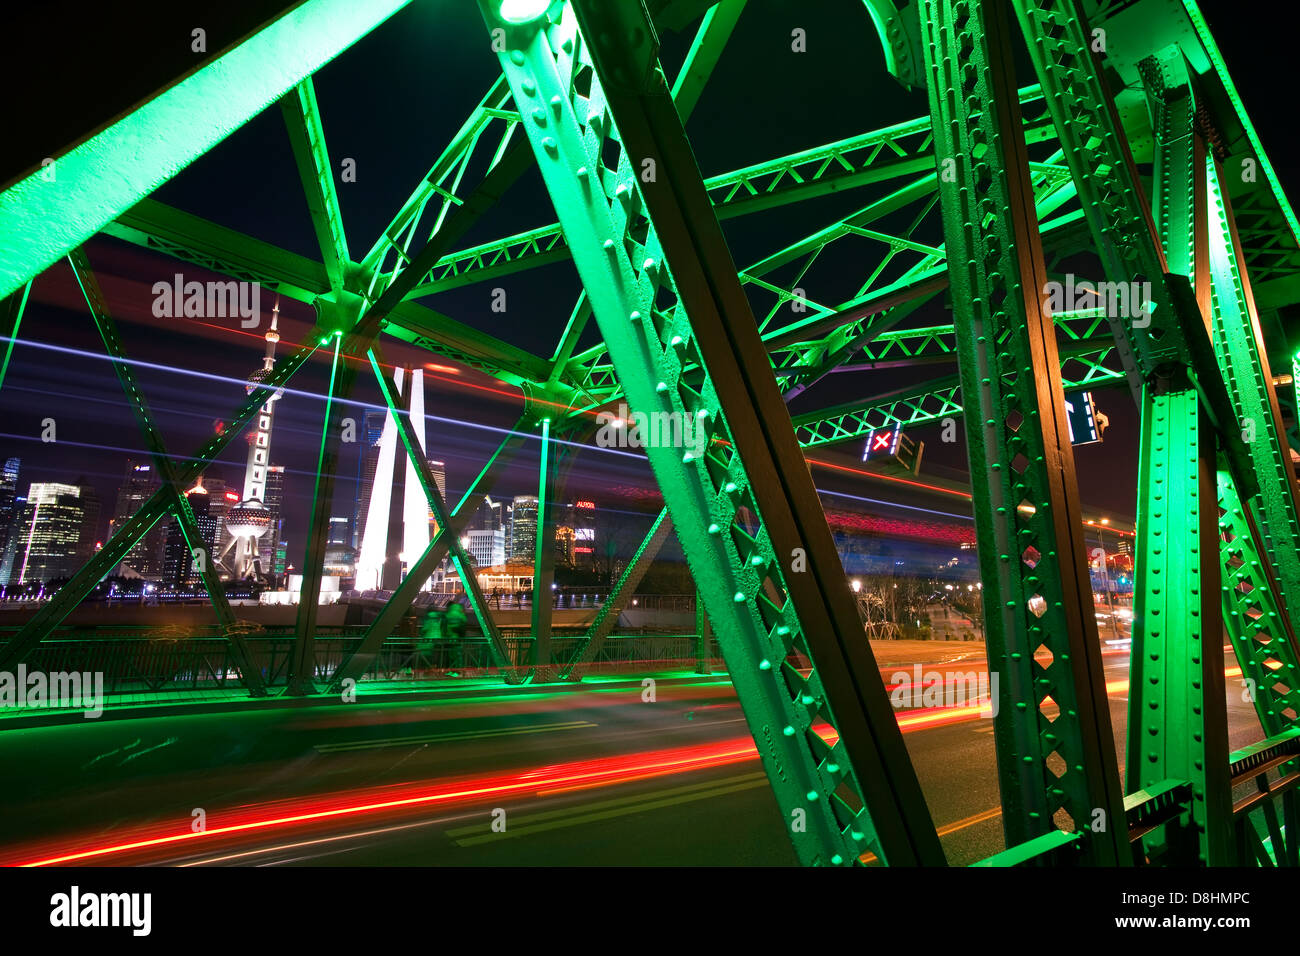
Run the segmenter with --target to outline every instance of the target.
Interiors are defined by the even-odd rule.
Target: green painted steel
[[[1300,652],[1294,625],[1278,599],[1277,581],[1258,543],[1258,535],[1242,503],[1230,474],[1221,469],[1217,474],[1221,575],[1222,619],[1242,671],[1241,698],[1252,701],[1265,733],[1271,737],[1300,726]]]
[[[1217,614],[1220,595],[1217,497],[1214,484],[1216,438],[1186,365],[1157,369],[1142,387],[1132,635],[1130,665],[1126,791],[1145,791],[1172,777],[1189,782],[1192,798],[1187,825],[1155,830],[1138,843],[1146,859],[1175,864],[1225,865],[1233,862],[1223,657]],[[1142,70],[1155,132],[1154,211],[1170,271],[1186,276],[1203,299],[1207,296],[1205,230],[1196,215],[1204,206],[1203,142],[1194,129],[1195,102],[1180,51],[1172,50],[1161,60],[1144,61]],[[1200,311],[1186,315],[1184,320],[1205,324]]]
[[[1046,275],[1010,65],[1009,32],[1001,3],[970,0],[927,0],[922,8],[923,41],[939,168],[952,170],[939,180],[949,261],[967,264],[950,272],[960,374],[967,403],[978,411],[965,417],[970,473],[989,477],[972,483],[990,668],[1000,675],[999,707],[994,720],[1007,843],[1013,847],[1062,828],[1084,834],[1084,857],[1100,865],[1128,863],[1127,838],[1092,597],[1088,581],[1072,452],[1067,430],[1054,327],[1046,306]]]
[[[4,316],[2,324],[10,329],[5,348],[3,359],[0,363],[0,387],[2,387],[8,370],[31,288],[32,283],[30,279],[19,291],[15,291],[0,302],[0,315]]]
[[[1144,389],[1138,484],[1139,490],[1130,676],[1126,790],[1145,789],[1171,777],[1191,782],[1193,797],[1190,827],[1181,834],[1158,834],[1146,841],[1145,852],[1170,864],[1231,865],[1231,802],[1227,775],[1228,755],[1223,648],[1217,611],[1220,603],[1217,504],[1214,473],[1214,438],[1194,389],[1186,381],[1151,384]]]
[[[684,189],[693,175],[699,188],[690,200],[709,202],[688,155],[672,151],[682,139],[646,28],[607,29],[612,42],[638,35],[644,45],[597,63],[567,3],[554,4],[548,16],[522,25],[500,21],[491,2],[481,3],[489,27],[506,31],[501,66],[528,121],[524,124],[618,374],[633,409],[672,415],[707,438],[701,447],[650,447],[647,451],[718,636],[796,847],[806,863],[851,864],[868,850],[891,862],[942,860],[941,852],[876,674],[874,730],[893,751],[875,771],[852,726],[839,726],[831,709],[850,705],[822,685],[842,683],[842,669],[825,678],[802,617],[817,614],[818,607],[793,595],[785,550],[766,523],[772,516],[757,503],[760,485],[751,479],[730,415],[747,411],[735,402],[724,402],[706,354],[718,355],[700,336],[717,318],[698,275],[700,254],[678,230],[664,238],[666,202],[681,210],[685,196],[657,195],[642,182],[643,158],[655,161],[656,181]],[[806,679],[786,661],[796,648],[813,658],[814,670]],[[606,86],[609,69],[619,70],[617,84],[646,90],[647,97],[630,97]],[[811,726],[820,717],[841,733],[829,744]],[[607,144],[617,150],[618,162],[605,165],[600,159]],[[739,317],[761,352],[751,316]],[[842,570],[837,568],[845,604],[849,597]],[[843,787],[854,793],[848,802],[836,793]],[[587,91],[574,89],[580,73]],[[816,637],[831,637],[824,624]]]
[[[409,0],[383,0],[359,5],[349,0],[307,0],[228,52],[205,65],[105,129],[0,194],[0,297],[5,296],[78,246],[279,98],[406,5]]]
[[[1267,357],[1263,347],[1249,282],[1240,265],[1239,249],[1220,170],[1213,160],[1207,160],[1209,199],[1209,258],[1212,287],[1214,352],[1229,392],[1249,456],[1251,470],[1258,480],[1258,494],[1243,495],[1262,536],[1264,547],[1277,575],[1281,602],[1293,616],[1300,607],[1300,525],[1297,517],[1296,482]]]
[[[1007,849],[985,865],[1300,863],[1300,799],[1292,792],[1300,702],[1295,608],[1300,600],[1300,523],[1287,432],[1268,359],[1300,362],[1275,310],[1300,300],[1300,229],[1195,1],[1119,0],[1085,6],[1078,0],[864,0],[892,73],[907,87],[927,86],[931,115],[703,178],[683,130],[747,3],[698,4],[699,28],[671,89],[659,65],[656,29],[644,4],[539,0],[504,20],[499,0],[479,0],[503,70],[359,261],[352,261],[311,74],[405,4],[309,0],[69,151],[0,195],[0,293],[7,336],[2,385],[33,276],[67,253],[164,485],[0,652],[0,667],[12,666],[49,634],[151,527],[171,514],[191,547],[201,542],[183,491],[317,348],[334,345],[289,683],[291,694],[315,692],[315,618],[339,439],[333,415],[368,358],[440,529],[327,685],[334,691],[361,677],[438,562],[450,555],[506,681],[569,679],[591,661],[667,536],[675,531],[697,582],[696,666],[706,672],[711,624],[799,857],[804,863],[943,863],[944,855],[882,685],[801,450],[859,438],[872,429],[964,418],[973,487],[990,663],[1000,678],[995,732]],[[277,362],[270,379],[191,460],[169,457],[79,245],[98,231],[316,306],[313,344]],[[646,449],[666,505],[568,662],[553,662],[550,639],[554,515],[569,435],[617,400],[677,422],[679,439]],[[1120,789],[1063,402],[1064,390],[1127,384],[1142,411],[1126,797]],[[277,99],[320,252],[319,262],[151,200],[148,194]],[[397,390],[381,370],[381,332],[521,390],[526,414],[451,512],[439,493]],[[540,427],[542,443],[530,671],[511,661],[458,536],[502,466]],[[549,360],[462,323],[414,300],[571,258],[584,287]],[[738,270],[718,222],[874,186],[877,192]],[[535,161],[559,222],[467,247],[462,239]],[[1097,253],[1105,283],[1137,284],[1126,309],[1051,309],[1047,283],[1069,281],[1056,267],[1084,249]],[[790,417],[784,404],[836,374],[898,367],[918,370],[909,387]],[[1228,757],[1221,622],[1268,741]],[[212,567],[203,576],[250,693],[264,692]],[[1015,16],[1040,85],[1015,88],[1009,17]],[[852,249],[860,270],[832,297],[815,269]],[[1256,161],[1262,182],[1227,188],[1227,158]],[[953,324],[918,324],[917,310],[950,295]],[[1151,196],[1132,157],[1153,153]],[[689,22],[677,6],[652,4],[657,16]],[[577,348],[593,318],[602,341]],[[1098,26],[1111,33],[1110,53],[1095,47]],[[1231,787],[1258,791],[1234,809]],[[1131,109],[1145,91],[1150,124]],[[1229,154],[1215,120],[1236,136]]]

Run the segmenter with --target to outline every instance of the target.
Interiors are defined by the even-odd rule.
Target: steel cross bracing
[[[1072,451],[1067,431],[1054,328],[1046,306],[1046,272],[1034,210],[1025,143],[1017,113],[1006,10],[998,0],[925,0],[922,9],[923,44],[938,157],[951,162],[956,174],[940,182],[946,244],[953,267],[949,270],[961,377],[967,402],[978,412],[964,417],[971,474],[990,476],[972,483],[978,551],[983,582],[989,665],[1000,674],[999,705],[994,721],[1007,846],[1023,844],[1062,828],[1083,834],[1086,858],[1095,864],[1118,865],[1129,861],[1124,816],[1091,591],[1088,583]]]
[[[253,665],[247,644],[235,627],[235,616],[227,599],[217,571],[216,555],[206,548],[184,488],[179,485],[176,465],[168,454],[164,440],[154,422],[147,402],[141,390],[101,291],[83,251],[77,248],[68,259],[96,326],[144,438],[147,450],[161,483],[160,488],[170,499],[170,513],[177,522],[206,589],[219,625],[227,638],[242,681],[253,696],[264,696],[266,692],[260,671]]]
[[[13,667],[76,607],[85,599],[97,584],[115,568],[154,525],[168,514],[173,505],[172,490],[161,486],[112,536],[104,545],[55,595],[42,606],[0,651],[0,667]],[[173,488],[187,487],[201,475],[216,457],[251,420],[275,391],[284,386],[318,347],[310,336],[307,342],[289,355],[277,361],[271,374],[252,391],[244,405],[228,418],[226,428],[213,436],[172,472]]]
[[[1188,800],[1187,829],[1142,833],[1137,860],[1227,860],[1221,664],[1210,621],[1217,602],[1269,742],[1232,760],[1233,785],[1270,760],[1289,767],[1297,708],[1294,603],[1300,590],[1295,488],[1282,409],[1270,369],[1291,358],[1275,308],[1300,298],[1298,225],[1194,1],[1182,2],[1191,30],[1149,29],[1170,11],[1146,0],[1078,3],[1012,0],[1041,86],[1017,91],[1003,63],[1008,39],[999,4],[932,0],[923,7],[868,0],[893,72],[911,86],[976,54],[975,72],[928,85],[939,138],[926,117],[702,180],[681,131],[745,3],[710,4],[671,95],[656,62],[653,28],[631,7],[557,2],[530,24],[500,24],[492,0],[481,0],[487,19],[512,38],[498,80],[361,260],[351,261],[310,74],[404,4],[358,13],[313,0],[59,160],[59,187],[32,176],[0,195],[0,269],[12,349],[32,275],[67,253],[166,484],[0,652],[0,666],[12,665],[49,633],[156,522],[174,512],[191,546],[198,540],[182,491],[317,347],[333,346],[330,407],[346,399],[357,364],[372,363],[379,332],[488,373],[525,391],[526,413],[450,516],[440,502],[439,533],[328,685],[358,679],[509,457],[531,430],[568,427],[624,395],[633,407],[706,415],[704,456],[649,455],[667,502],[604,612],[567,663],[553,663],[543,640],[534,645],[535,680],[568,675],[591,659],[670,528],[678,531],[784,811],[809,817],[793,835],[802,860],[847,863],[868,848],[889,863],[943,858],[869,660],[845,644],[855,627],[841,595],[843,576],[797,452],[781,405],[834,372],[957,363],[960,374],[795,418],[799,445],[845,440],[892,422],[914,425],[970,410],[971,460],[1002,480],[976,492],[975,507],[987,592],[1010,598],[990,605],[990,643],[1012,656],[997,730],[1009,848],[996,862],[1026,862],[1066,854],[1124,862],[1123,820],[1144,821],[1159,800]],[[317,305],[320,321],[307,346],[282,360],[225,429],[189,460],[168,458],[79,245],[98,230]],[[1128,798],[1117,806],[1086,593],[1079,573],[1077,503],[1059,418],[1061,389],[1126,380],[1142,404],[1143,425],[1133,703]],[[147,194],[269,103],[279,101],[322,257],[316,262],[153,201]],[[412,300],[572,257],[586,286],[553,357],[541,359]],[[897,188],[740,271],[725,252],[716,222],[836,192],[894,182]],[[1045,315],[1035,290],[1049,277],[1039,245],[1058,257],[1091,247],[1109,281],[1152,281],[1151,325],[1097,312]],[[559,224],[457,250],[460,236],[535,159],[559,213]],[[1107,26],[1124,97],[1147,96],[1157,168],[1150,207],[1129,144],[1149,133],[1119,114],[1089,44],[1095,25]],[[303,594],[317,589],[339,428],[326,411]],[[827,248],[846,241],[868,251],[855,294],[839,303],[812,290]],[[314,690],[312,601],[300,609],[291,675],[296,691]],[[914,311],[951,285],[956,323],[910,327]],[[937,172],[951,158],[971,196],[992,199],[976,216]],[[222,71],[254,60],[278,66],[234,91]],[[1256,188],[1226,188],[1241,156],[1263,169]],[[1216,117],[1199,101],[1200,85],[1215,86],[1232,109]],[[1237,812],[1236,852],[1267,855]],[[1037,392],[1007,382],[1001,368],[1033,368]],[[576,343],[593,315],[606,342],[580,352]],[[257,682],[237,632],[226,628],[251,691]],[[574,14],[612,37],[593,52]],[[145,150],[122,145],[183,124],[193,136],[148,137]],[[638,180],[636,160],[658,159],[658,183]],[[994,321],[1007,333],[972,342],[972,328]],[[809,571],[797,574],[784,553],[806,547]],[[963,130],[999,160],[957,148]],[[221,104],[197,122],[177,123],[200,102]],[[230,620],[218,582],[208,584],[220,621]],[[936,100],[965,83],[980,100]],[[1211,69],[1193,77],[1184,57],[1206,59]],[[812,726],[823,719],[840,736],[823,739]],[[756,321],[741,289],[765,304]],[[1017,754],[1034,769],[1011,772]]]
[[[490,2],[480,4],[489,27],[505,31],[506,49],[499,55],[595,315],[633,407],[674,413],[699,424],[708,440],[702,454],[665,447],[647,449],[793,838],[805,863],[850,864],[868,850],[893,863],[943,859],[877,675],[864,673],[871,658],[863,644],[854,659],[830,666],[822,657],[855,653],[834,637],[860,628],[828,529],[805,525],[801,542],[795,512],[780,483],[803,478],[805,500],[815,506],[805,466],[772,456],[735,370],[720,380],[710,365],[727,361],[727,335],[746,334],[762,349],[656,61],[649,23],[606,23],[598,32],[611,45],[597,56],[586,43],[571,4],[555,4],[547,17],[517,25],[499,17]],[[661,189],[643,187],[638,157],[654,157]],[[801,574],[786,573],[786,564],[797,543],[808,547],[808,569]],[[813,661],[807,678],[789,660],[796,650]],[[584,17],[619,16],[623,8],[583,8]],[[828,743],[813,726],[824,719],[837,733]],[[602,161],[607,144],[618,148],[614,168]],[[691,215],[695,239],[672,214]],[[733,284],[716,299],[706,282]],[[838,623],[825,619],[830,606],[847,612]],[[632,36],[641,46],[629,50],[620,45]]]

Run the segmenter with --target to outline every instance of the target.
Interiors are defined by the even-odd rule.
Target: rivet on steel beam
[[[766,671],[771,669],[771,663],[768,659],[764,659],[760,661],[758,666],[760,670]]]
[[[516,49],[511,52],[510,57],[511,61],[517,66],[522,66],[525,61],[525,54],[520,50]]]
[[[707,532],[714,535],[719,534],[721,529],[719,525],[715,523],[711,523],[707,528]]]
[[[796,731],[794,727],[790,725],[786,725],[783,729],[783,734],[786,736],[794,736]]]
[[[549,155],[554,156],[558,155],[558,144],[552,137],[546,137],[542,142],[543,147]]]
[[[734,594],[733,599],[735,603],[745,603],[746,597],[744,593],[739,591]]]

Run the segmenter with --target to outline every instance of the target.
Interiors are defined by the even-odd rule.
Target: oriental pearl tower
[[[274,515],[264,505],[274,407],[283,394],[283,389],[279,389],[270,396],[258,412],[254,428],[249,434],[249,447],[242,500],[227,512],[226,525],[230,538],[219,558],[220,565],[227,569],[233,580],[264,580],[266,576],[260,563],[258,541],[270,528]],[[262,367],[255,370],[247,380],[246,391],[249,395],[272,374],[276,344],[279,340],[277,298],[269,330],[265,335],[267,345]]]

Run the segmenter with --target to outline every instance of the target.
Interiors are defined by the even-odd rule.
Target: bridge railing
[[[46,684],[53,687],[54,675],[81,675],[77,686],[84,689],[83,700],[93,691],[106,707],[244,699],[247,695],[228,642],[215,627],[189,629],[198,633],[178,635],[168,630],[121,628],[96,636],[54,635],[32,650],[22,664],[27,675],[43,675]],[[422,641],[412,636],[395,635],[386,640],[359,681],[377,691],[382,683],[393,689],[444,686],[452,663],[452,641]],[[696,666],[694,634],[624,633],[610,636],[586,672],[625,673],[691,668]],[[251,665],[259,670],[272,694],[285,687],[294,640],[292,631],[246,634]],[[322,629],[313,643],[314,675],[318,686],[324,688],[342,662],[361,644],[365,627]],[[465,677],[494,677],[498,673],[485,637],[470,634],[460,642],[459,673]],[[56,708],[47,692],[38,697],[27,694],[0,706],[0,717]],[[504,639],[512,665],[528,666],[532,650],[532,637],[513,635]],[[554,661],[564,662],[576,653],[582,641],[580,634],[552,638]],[[721,668],[721,660],[713,659],[712,667]],[[75,705],[58,709],[85,709]]]

